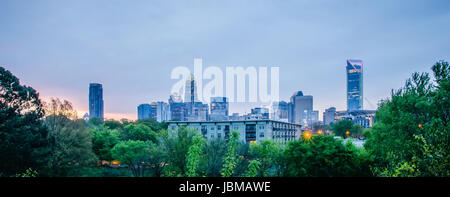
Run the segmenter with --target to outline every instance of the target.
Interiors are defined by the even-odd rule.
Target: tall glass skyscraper
[[[150,104],[143,104],[139,105],[137,109],[138,113],[138,120],[152,118],[152,109]]]
[[[354,60],[348,59],[347,62],[346,70],[347,74],[347,111],[350,112],[363,109],[363,64],[362,60]]]
[[[213,97],[211,98],[210,109],[211,113],[210,114],[210,120],[227,120],[228,118],[229,110],[229,106],[228,99],[225,97]]]
[[[185,97],[184,102],[186,103],[190,103],[199,102],[197,92],[197,85],[193,75],[191,74],[189,78],[187,79],[185,89]]]
[[[104,115],[103,102],[103,93],[102,84],[96,83],[91,83],[89,89],[89,118],[98,118],[103,119]]]

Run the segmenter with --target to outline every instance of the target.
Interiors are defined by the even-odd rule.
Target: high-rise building
[[[89,89],[89,118],[98,118],[102,119],[104,118],[103,99],[103,93],[102,84],[96,83],[91,83]]]
[[[288,103],[284,101],[280,101],[278,102],[274,102],[272,105],[272,114],[273,114],[271,118],[273,120],[283,121],[287,122],[288,121],[289,113],[289,103]]]
[[[313,96],[309,95],[303,95],[302,91],[296,91],[293,96],[292,95],[290,100],[291,104],[290,111],[291,116],[289,119],[291,123],[301,124],[304,125],[307,120],[304,114],[305,111],[313,111]]]
[[[150,103],[151,109],[151,118],[155,119],[156,121],[157,117],[157,104],[156,102],[152,102]]]
[[[170,119],[170,108],[168,104],[164,102],[160,101],[156,102],[156,119],[158,122],[169,121]]]
[[[347,64],[346,68],[347,74],[347,111],[349,112],[359,110],[363,110],[363,62],[360,60],[347,60]]]
[[[209,107],[208,104],[203,104],[203,103],[199,101],[197,93],[197,85],[194,76],[191,74],[188,80],[186,80],[184,105],[185,109],[184,119],[188,121],[204,121],[208,120],[209,111]]]
[[[210,112],[209,119],[212,120],[227,120],[228,118],[229,110],[229,106],[228,99],[225,97],[212,97],[211,99],[210,108]]]
[[[305,110],[303,113],[303,123],[301,124],[308,126],[306,127],[312,128],[313,125],[319,121],[318,117],[319,113],[318,111],[314,110]]]
[[[197,85],[193,75],[191,74],[189,78],[186,80],[185,93],[185,97],[184,101],[185,103],[194,102],[198,102],[199,100],[198,101],[197,89]]]
[[[257,107],[259,108],[255,108],[251,109],[251,113],[246,115],[246,120],[268,120],[269,118],[269,109],[267,108]]]
[[[170,120],[174,120],[183,121],[185,120],[186,109],[185,105],[182,101],[181,96],[178,95],[178,94],[174,94],[170,96],[169,100],[170,116]]]
[[[152,112],[151,105],[149,104],[141,104],[137,107],[138,115],[138,120],[152,118]]]
[[[209,112],[208,114],[209,109],[208,104],[204,104],[201,102],[184,102],[186,110],[185,120],[190,121],[207,121],[209,118]]]
[[[329,125],[331,123],[335,121],[336,112],[336,108],[335,107],[331,107],[327,109],[326,109],[323,114],[323,121],[325,125]]]

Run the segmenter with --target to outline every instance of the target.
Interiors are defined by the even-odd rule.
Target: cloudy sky
[[[401,87],[412,72],[428,72],[433,63],[439,60],[450,60],[450,0],[384,0],[327,1],[317,0],[305,1],[295,0],[291,1],[235,0],[220,1],[204,0],[142,0],[64,0],[0,0],[0,64],[20,78],[21,82],[35,88],[44,99],[55,97],[70,100],[81,114],[88,111],[88,87],[90,82],[102,83],[104,87],[105,117],[135,119],[137,104],[160,100],[167,101],[172,85],[178,81],[170,78],[171,70],[178,66],[186,66],[193,69],[193,58],[203,58],[203,67],[216,66],[223,68],[227,66],[280,66],[280,98],[287,101],[296,90],[302,90],[305,94],[314,96],[314,108],[321,111],[334,105],[338,110],[346,109],[345,67],[347,58],[362,59],[364,63],[364,108],[374,109],[378,101],[389,96],[391,89]],[[248,113],[251,107],[262,103],[231,103],[231,112]]]

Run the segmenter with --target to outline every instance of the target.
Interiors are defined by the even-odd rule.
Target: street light
[[[304,136],[304,139],[309,140],[311,139],[311,133],[308,131],[306,131],[303,136]]]
[[[346,131],[346,135],[349,135],[351,133],[348,131]]]
[[[318,130],[318,133],[319,135],[323,133],[322,132],[321,130]]]

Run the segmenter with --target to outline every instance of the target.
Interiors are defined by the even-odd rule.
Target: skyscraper
[[[185,120],[186,109],[185,105],[182,101],[181,96],[177,94],[174,94],[170,96],[169,100],[170,116],[170,120],[174,120],[183,121]]]
[[[211,113],[210,114],[210,120],[227,120],[228,118],[229,110],[229,106],[228,99],[225,97],[213,97],[211,98],[210,109]]]
[[[156,120],[159,122],[166,121],[170,120],[170,112],[169,105],[166,103],[161,101],[157,101],[159,102],[156,102]]]
[[[273,115],[272,115],[271,119],[274,120],[288,121],[289,113],[289,103],[288,103],[284,101],[280,101],[278,102],[274,102],[272,105],[272,111]]]
[[[104,118],[103,99],[103,93],[102,84],[96,83],[90,83],[89,92],[89,118],[98,118],[102,119]]]
[[[151,116],[152,112],[151,105],[149,104],[143,104],[139,105],[137,109],[138,113],[138,120],[152,118]]]
[[[305,115],[305,111],[312,111],[313,109],[313,96],[309,95],[303,95],[302,91],[296,91],[292,97],[291,95],[291,105],[290,110],[291,110],[290,114],[291,116],[289,119],[291,123],[301,124],[304,125],[307,121]]]
[[[346,68],[347,74],[347,111],[350,112],[357,110],[362,110],[363,108],[363,62],[360,60],[354,60],[348,59]]]
[[[198,102],[197,87],[196,82],[193,75],[191,74],[189,78],[186,80],[185,93],[185,97],[184,101],[185,103],[194,102]]]
[[[323,114],[323,121],[325,125],[329,125],[331,123],[335,121],[336,112],[336,108],[335,107],[331,107],[327,109],[326,109]]]

